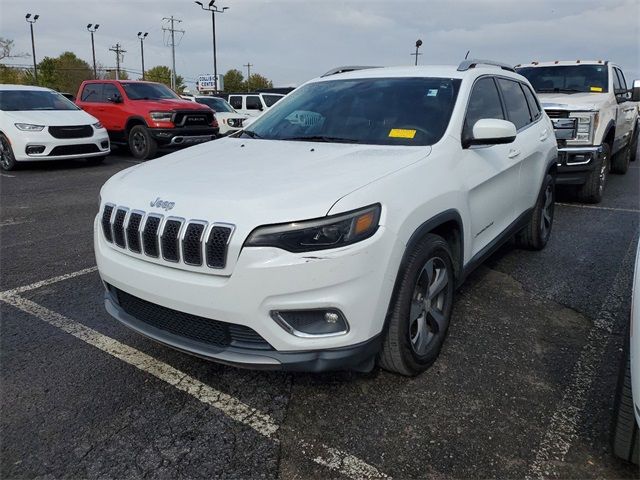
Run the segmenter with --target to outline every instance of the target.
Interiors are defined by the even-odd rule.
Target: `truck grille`
[[[224,269],[226,265],[228,246],[234,226],[226,224],[211,224],[198,220],[188,220],[135,210],[130,210],[126,207],[105,204],[101,217],[101,224],[105,240],[122,249],[154,258],[160,258],[173,263],[182,263],[192,266],[207,266],[213,269]]]
[[[214,115],[212,111],[191,110],[189,111],[177,111],[174,113],[173,122],[176,126],[181,127],[206,126],[211,126],[214,118]]]
[[[93,129],[91,125],[81,125],[77,126],[53,126],[49,127],[48,131],[54,138],[63,139],[85,138],[93,136]]]
[[[271,345],[254,330],[246,326],[228,323],[182,312],[158,305],[139,298],[125,292],[109,284],[109,289],[116,298],[120,306],[127,314],[148,325],[176,336],[182,337],[208,345],[220,347],[230,347],[248,348],[262,350],[272,350]]]

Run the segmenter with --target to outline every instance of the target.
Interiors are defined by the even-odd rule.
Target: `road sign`
[[[205,75],[199,75],[197,83],[197,87],[198,92],[202,93],[207,92],[215,92],[215,86],[214,75],[207,74]],[[223,91],[224,89],[223,75],[218,75],[218,91]]]

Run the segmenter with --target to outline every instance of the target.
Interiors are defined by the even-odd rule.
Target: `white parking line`
[[[552,417],[544,437],[535,453],[534,461],[530,466],[527,478],[544,479],[542,478],[558,477],[557,466],[563,462],[577,435],[578,422],[583,413],[593,382],[600,377],[599,366],[602,361],[616,321],[612,312],[619,312],[622,299],[628,297],[628,289],[635,251],[635,243],[631,242],[609,292],[603,302],[593,326],[572,371],[570,384],[565,390],[556,410]]]
[[[53,326],[118,359],[165,382],[174,387],[215,408],[227,416],[251,428],[261,435],[276,442],[279,426],[271,416],[245,404],[236,398],[217,390],[189,375],[167,364],[84,325],[23,297],[17,294],[96,271],[96,266],[83,270],[45,280],[0,293],[0,300]],[[299,449],[315,463],[353,479],[387,479],[391,478],[374,467],[346,452],[324,445],[302,440],[300,432],[290,432],[296,439]]]
[[[15,176],[14,175],[10,175],[2,173],[0,173],[0,176],[10,178],[15,178]]]
[[[556,205],[568,207],[587,209],[603,210],[608,211],[630,212],[633,213],[640,213],[640,209],[633,209],[610,207],[606,207],[590,205],[575,204],[567,203],[556,202]]]
[[[85,269],[70,273],[55,277],[40,281],[24,286],[19,287],[9,290],[0,293],[0,297],[3,296],[10,296],[15,295],[46,286],[55,283],[97,271],[97,267],[93,266]]]

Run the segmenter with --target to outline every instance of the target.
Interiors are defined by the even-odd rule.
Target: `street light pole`
[[[215,13],[223,13],[230,8],[228,7],[218,8],[215,4],[215,0],[211,0],[206,8],[201,1],[195,1],[196,4],[200,6],[203,10],[207,10],[211,12],[212,24],[213,50],[214,83],[214,88],[217,93],[218,89],[217,59],[216,42],[215,17]]]
[[[137,35],[140,40],[141,50],[142,73],[142,80],[145,80],[145,73],[144,54],[144,50],[143,43],[146,38],[148,34],[148,32],[143,33],[138,31],[138,35]]]
[[[419,65],[418,64],[418,56],[423,54],[419,53],[419,49],[422,45],[423,44],[422,40],[418,39],[415,44],[416,49],[415,53],[410,54],[413,56],[415,56],[415,66]]]
[[[93,63],[94,79],[97,79],[96,56],[95,58],[94,32],[99,28],[99,24],[88,24],[86,29],[90,32],[91,38],[92,51]]]
[[[38,20],[39,16],[37,14],[32,17],[31,13],[27,13],[25,17],[26,21],[30,24],[30,30],[32,46],[32,51],[34,71],[34,77],[36,84],[38,83],[37,66],[35,50],[34,32],[33,28],[33,24]]]

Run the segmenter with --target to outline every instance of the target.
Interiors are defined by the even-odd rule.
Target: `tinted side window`
[[[100,102],[102,97],[103,84],[87,84],[83,90],[81,96],[81,101],[86,102]]]
[[[531,90],[527,85],[521,85],[524,91],[530,111],[531,115],[531,120],[534,121],[538,119],[541,115],[541,110],[537,100]]]
[[[620,99],[630,100],[630,95],[627,89],[626,81],[623,74],[621,70],[617,68],[614,68],[614,80],[617,75],[619,85],[620,85],[620,95],[616,95],[622,98]],[[618,94],[618,88],[616,85],[615,90]]]
[[[500,78],[498,82],[502,91],[509,120],[514,123],[517,129],[521,129],[530,123],[530,114],[526,99],[519,82]]]
[[[230,96],[229,98],[229,102],[234,109],[242,109],[242,97],[240,96]]]
[[[618,94],[622,88],[622,87],[619,76],[617,74],[617,69],[614,69],[612,73],[614,89],[614,93]]]
[[[464,138],[471,138],[473,127],[478,120],[483,119],[505,119],[498,91],[493,78],[486,77],[478,80],[475,84],[471,93],[466,115],[463,134]]]
[[[257,96],[247,96],[246,99],[246,108],[249,110],[261,110],[262,108],[262,104],[259,97]]]
[[[113,98],[116,96],[121,96],[120,93],[115,85],[111,84],[104,84],[103,90],[102,93],[102,99],[101,101],[106,103],[109,102],[109,98]]]

